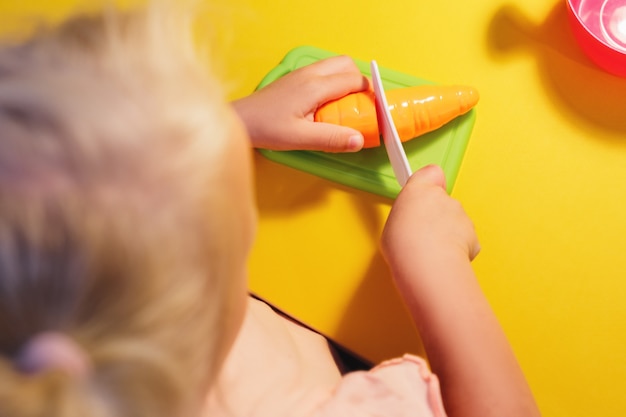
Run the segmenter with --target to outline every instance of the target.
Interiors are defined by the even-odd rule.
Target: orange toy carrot
[[[406,141],[439,128],[453,119],[467,112],[477,103],[479,96],[478,92],[473,88],[464,86],[452,86],[423,85],[390,90],[385,92],[389,108],[401,141]],[[317,110],[314,117],[314,121],[343,125],[359,130],[364,136],[364,148],[372,148],[380,145],[380,135],[378,129],[375,106],[375,99],[372,90],[347,95],[339,99],[327,103]]]

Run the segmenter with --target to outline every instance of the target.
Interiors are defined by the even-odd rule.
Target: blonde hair
[[[119,15],[112,12],[74,18],[56,28],[43,30],[19,45],[5,46],[0,51],[0,416],[188,416],[201,405],[203,392],[219,368],[213,355],[219,348],[223,323],[219,317],[228,308],[220,298],[235,271],[232,254],[239,242],[235,239],[238,220],[229,214],[230,201],[226,181],[221,176],[221,158],[230,134],[222,92],[194,53],[189,15],[154,4],[143,11]],[[55,370],[26,376],[14,366],[14,359],[31,337],[48,330],[63,332],[82,346],[92,364],[88,377],[82,380]]]

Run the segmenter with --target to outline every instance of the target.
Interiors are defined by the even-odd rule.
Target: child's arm
[[[540,414],[526,381],[501,328],[480,288],[469,261],[480,251],[472,223],[459,203],[446,194],[443,173],[439,167],[429,166],[414,174],[396,200],[383,233],[382,244],[383,253],[389,264],[398,287],[404,298],[420,332],[433,371],[440,379],[445,407],[450,417],[534,417]]]
[[[292,72],[250,95],[232,103],[234,107],[246,126],[254,147],[282,150],[304,149],[334,152],[357,151],[363,147],[363,135],[355,129],[313,121],[314,114],[318,107],[330,101],[351,93],[366,90],[369,85],[367,78],[362,75],[350,57],[339,56],[322,60]]]

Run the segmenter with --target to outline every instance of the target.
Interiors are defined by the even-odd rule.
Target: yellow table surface
[[[473,84],[481,93],[475,128],[452,196],[460,200],[474,221],[484,250],[473,264],[482,286],[510,340],[545,416],[556,417],[623,417],[626,412],[626,257],[623,253],[626,242],[626,81],[598,71],[577,47],[567,24],[565,1],[520,1],[486,0],[467,2],[412,0],[380,1],[220,0],[208,9],[220,19],[211,31],[225,60],[222,70],[231,81],[233,99],[251,92],[262,78],[293,46],[310,45],[367,60],[376,59],[379,65],[441,83]],[[421,352],[420,342],[403,308],[376,245],[392,201],[342,186],[267,160],[257,154],[256,165],[260,221],[257,242],[250,261],[251,289],[277,306],[362,355],[375,361],[409,351]],[[3,21],[24,10],[60,17],[76,2],[23,2],[0,0]]]

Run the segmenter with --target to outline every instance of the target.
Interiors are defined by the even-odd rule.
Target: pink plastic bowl
[[[567,0],[569,19],[575,36],[583,51],[600,67],[611,73],[626,78],[626,0]]]

